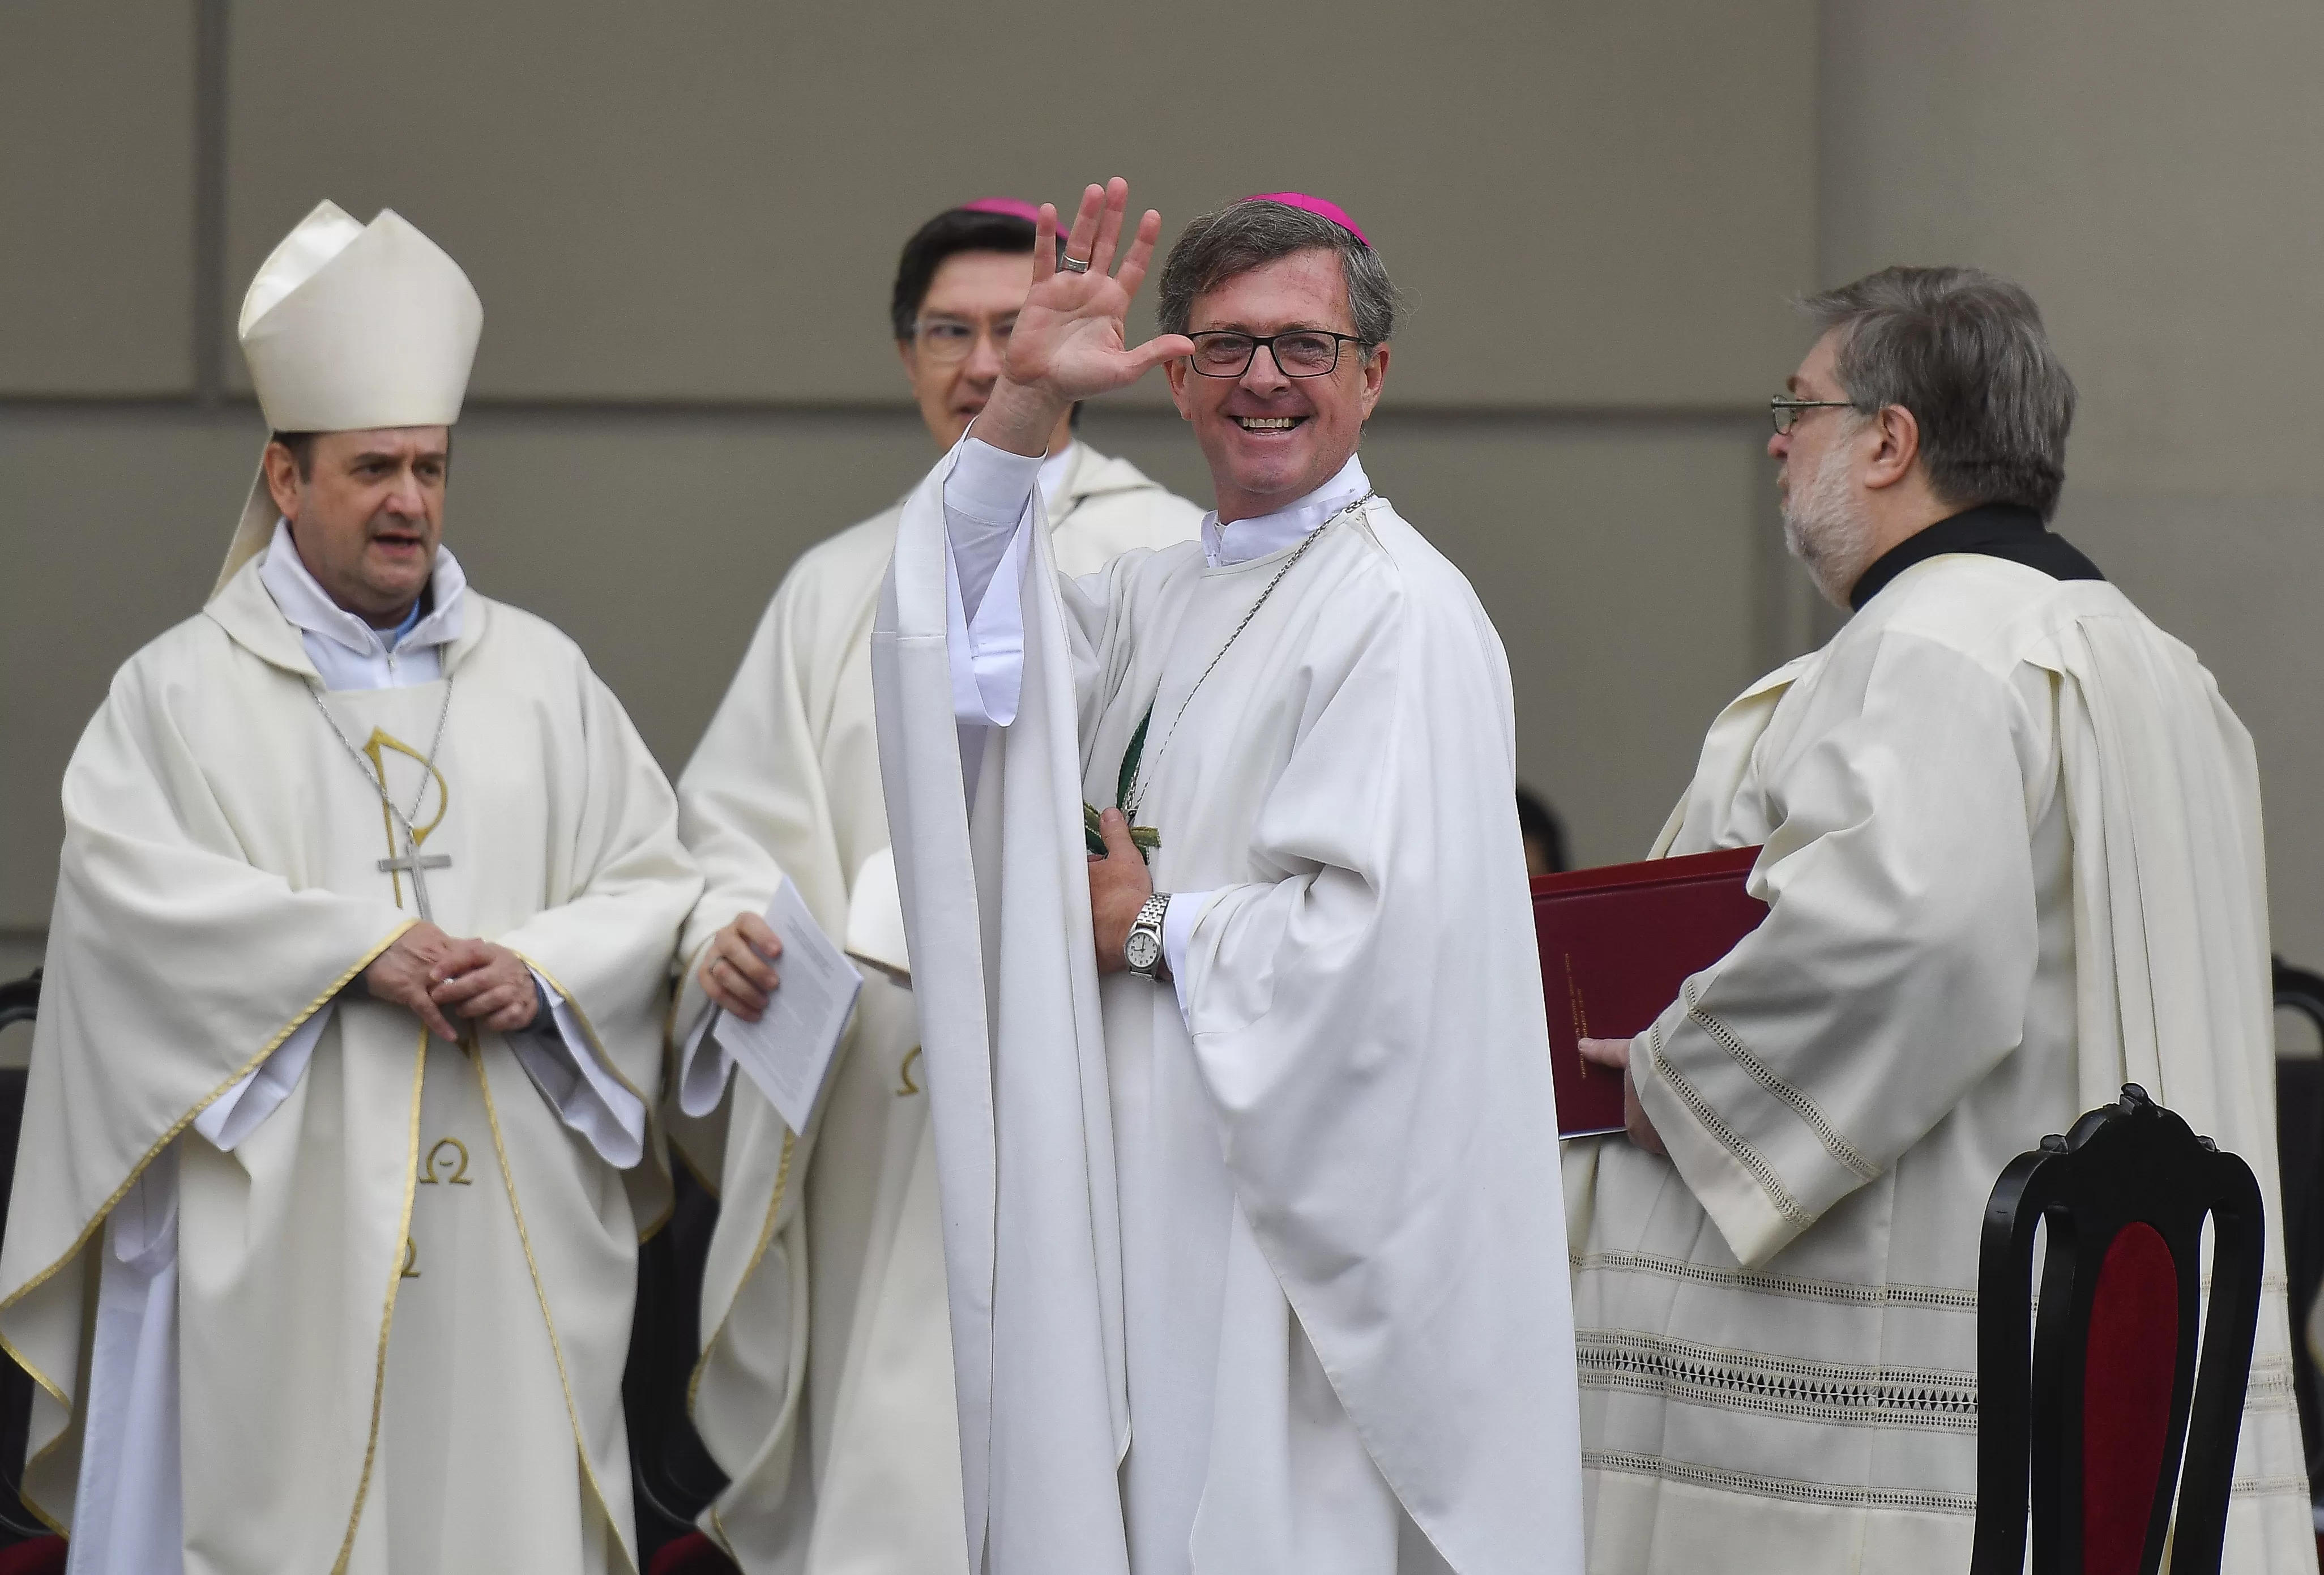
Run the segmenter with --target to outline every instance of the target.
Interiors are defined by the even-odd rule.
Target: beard
[[[1781,507],[1786,549],[1806,566],[1826,596],[1837,605],[1846,606],[1846,594],[1863,567],[1871,528],[1852,494],[1849,475],[1850,456],[1848,445],[1836,443],[1827,449],[1813,473],[1786,491]]]

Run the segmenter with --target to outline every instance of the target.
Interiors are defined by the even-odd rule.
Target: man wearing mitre
[[[538,618],[475,593],[440,539],[449,447],[482,319],[478,299],[454,262],[392,211],[364,226],[325,202],[263,264],[242,309],[240,336],[272,438],[211,600],[125,664],[73,756],[62,789],[67,831],[0,1282],[0,1334],[38,1385],[25,1495],[69,1534],[75,1571],[634,1571],[621,1394],[639,1238],[668,1176],[639,1169],[658,1073],[667,968],[699,881],[676,835],[674,797],[619,706],[570,641]]]
[[[997,1575],[1572,1571],[1581,1562],[1577,1425],[1545,1027],[1515,797],[1512,699],[1503,649],[1468,583],[1372,486],[1356,448],[1387,373],[1396,293],[1369,239],[1336,205],[1294,193],[1243,200],[1191,223],[1160,281],[1161,337],[1130,349],[1122,321],[1160,229],[1150,210],[1125,235],[1126,185],[1087,189],[1061,259],[1037,244],[1034,278],[991,402],[906,506],[873,646],[883,768],[937,1134],[972,1565]],[[1171,392],[1209,463],[1218,504],[1195,543],[1123,556],[1096,576],[1061,576],[1038,520],[1038,456],[1065,409],[1167,363]]]
[[[1632,1135],[1575,1140],[1566,1155],[1593,1571],[1961,1571],[1970,1561],[1977,1496],[1978,1259],[1985,1204],[2004,1166],[2135,1082],[2255,1169],[2267,1203],[2269,1262],[2281,1265],[2269,964],[2258,787],[2251,741],[2192,652],[2157,627],[2046,523],[2058,503],[2075,392],[2024,290],[1975,269],[1897,268],[1809,299],[1821,336],[1774,405],[1786,539],[1825,594],[1853,615],[1828,644],[1750,686],[1711,725],[1694,779],[1654,849],[1658,855],[1760,845],[1749,889],[1770,905],[1764,921],[1633,1040],[1585,1043],[1585,1052],[1628,1069]],[[2236,1467],[2224,1568],[2248,1572],[2316,1569],[2281,1269],[2269,1271]]]
[[[755,1020],[778,981],[777,944],[761,914],[786,873],[824,929],[899,935],[873,722],[869,634],[895,537],[900,502],[815,548],[798,559],[776,591],[725,698],[678,783],[681,834],[705,870],[706,892],[686,930],[687,984],[674,1021],[696,1026],[682,1042],[674,1132],[723,1194],[700,1318],[705,1344],[691,1413],[706,1448],[731,1478],[703,1524],[750,1571],[776,1570],[804,1546],[807,1570],[890,1570],[913,1575],[963,1569],[959,1451],[931,1128],[910,992],[893,968],[871,968],[825,1100],[808,1133],[796,1136],[705,1029],[708,1005]],[[892,335],[932,438],[948,451],[989,399],[1030,278],[1037,209],[1018,198],[981,198],[935,216],[905,244],[891,297]],[[1049,433],[1038,482],[1052,553],[1070,572],[1093,573],[1121,551],[1194,539],[1201,512],[1121,461],[1093,451],[1062,418]]]

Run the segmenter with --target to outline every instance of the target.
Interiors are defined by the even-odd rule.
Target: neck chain
[[[396,824],[403,831],[408,853],[416,855],[418,846],[413,826],[434,772],[434,758],[440,746],[453,689],[453,677],[447,673],[445,677],[445,692],[430,745],[422,764],[420,782],[409,814],[395,803],[386,787],[383,762],[375,775],[360,749],[346,734],[329,711],[318,686],[310,683],[308,687],[311,699],[334,734],[381,798]]]
[[[1294,566],[1333,523],[1362,509],[1378,493],[1370,491],[1336,512],[1307,534],[1269,581],[1211,659],[1180,705],[1163,738],[1149,755],[1141,751],[1135,778],[1120,806],[1128,820],[1134,824],[1153,775],[1146,769],[1148,761],[1157,764],[1196,694]],[[1139,730],[1141,746],[1146,724],[1142,723]],[[1150,705],[1146,722],[1151,723]]]

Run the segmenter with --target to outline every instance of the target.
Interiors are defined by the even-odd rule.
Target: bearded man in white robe
[[[1367,237],[1335,205],[1296,193],[1242,200],[1188,226],[1161,279],[1162,337],[1130,349],[1121,327],[1161,222],[1151,211],[1125,235],[1126,185],[1088,189],[1058,263],[1042,244],[998,387],[968,436],[907,502],[874,647],[882,760],[937,1131],[972,1567],[996,1575],[1329,1575],[1573,1570],[1581,1559],[1572,1355],[1545,1021],[1514,790],[1514,724],[1506,657],[1469,584],[1373,488],[1355,451],[1387,373],[1396,293]],[[1125,555],[1098,576],[1061,576],[1038,522],[1037,473],[1045,437],[1069,405],[1161,365],[1209,463],[1219,504],[1196,544]]]
[[[1582,1372],[1591,1570],[1606,1575],[1966,1570],[1977,1501],[1978,1254],[1985,1203],[2004,1165],[2135,1082],[2254,1167],[2268,1205],[2270,1263],[2236,1463],[2224,1569],[2302,1572],[2317,1568],[2292,1379],[2275,1164],[2269,962],[2258,793],[2252,743],[2200,664],[2045,526],[2058,501],[2074,392],[2024,290],[1972,269],[1891,269],[1807,302],[1823,333],[1775,404],[1787,540],[1827,595],[1854,616],[1826,646],[1754,684],[1712,724],[1695,778],[1655,847],[1656,855],[1763,845],[1750,885],[1767,917],[1632,1041],[1585,1041],[1584,1054],[1627,1069],[1631,1135],[1575,1140],[1564,1156]]]
[[[440,540],[451,439],[481,324],[481,304],[456,264],[392,211],[364,226],[326,202],[269,256],[244,304],[240,335],[272,438],[212,599],[127,662],[76,751],[62,788],[67,831],[0,1281],[0,1336],[37,1383],[25,1497],[69,1534],[73,1571],[596,1572],[636,1570],[621,1395],[640,1233],[667,1198],[667,1174],[643,1168],[670,953],[700,882],[677,836],[674,797],[619,705],[570,641],[538,618],[476,594]]]
[[[690,1410],[703,1441],[731,1482],[702,1515],[704,1529],[753,1574],[776,1568],[924,1575],[964,1568],[959,1451],[932,1138],[908,983],[871,969],[821,1111],[808,1134],[792,1134],[763,1093],[697,1028],[684,1041],[674,1129],[723,1198],[705,1276],[704,1350]],[[899,930],[872,712],[870,637],[880,587],[896,538],[899,502],[803,555],[775,593],[725,699],[678,784],[682,835],[707,877],[682,948],[692,963],[676,1022],[700,1023],[709,1005],[755,1021],[779,983],[778,944],[761,914],[786,874],[827,933],[845,935],[851,905],[887,909],[886,932]],[[905,244],[890,309],[896,345],[932,438],[948,451],[986,403],[1029,281],[1037,209],[1013,198],[982,198],[936,216]],[[1201,511],[1076,438],[1068,417],[1049,431],[1038,484],[1052,553],[1073,573],[1094,573],[1121,551],[1192,539]]]

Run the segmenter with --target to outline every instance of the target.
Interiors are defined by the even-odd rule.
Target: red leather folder
[[[1609,1069],[1582,1062],[1578,1038],[1628,1038],[1643,1031],[1676,999],[1686,978],[1720,959],[1765,918],[1768,907],[1747,892],[1746,882],[1761,850],[1752,847],[1572,871],[1534,879],[1532,893],[1547,1015],[1561,1138],[1573,1138],[1624,1129],[1622,1077]]]

